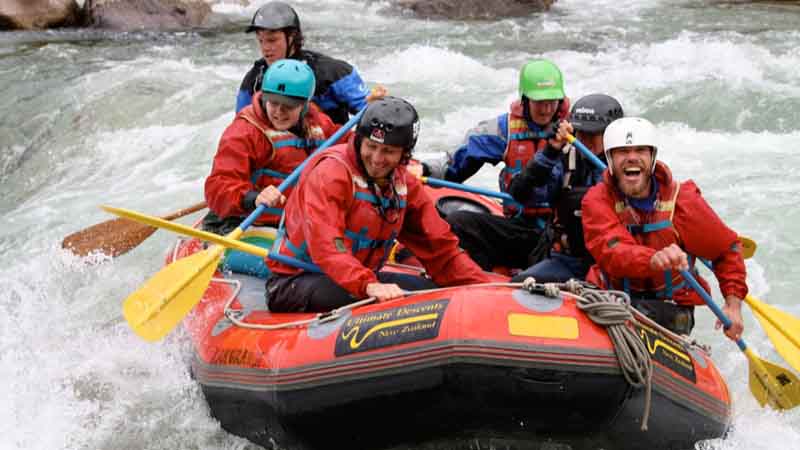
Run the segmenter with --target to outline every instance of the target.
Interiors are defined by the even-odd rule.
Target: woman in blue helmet
[[[256,11],[246,32],[255,32],[262,58],[257,60],[244,78],[237,96],[236,107],[237,112],[250,104],[254,93],[258,90],[264,73],[276,60],[287,58],[306,62],[312,69],[316,78],[316,87],[313,100],[337,125],[346,123],[350,114],[355,114],[366,106],[369,91],[355,68],[347,62],[316,52],[302,49],[304,40],[298,15],[292,7],[282,1],[272,1],[262,6]]]
[[[255,223],[262,225],[277,225],[284,200],[291,192],[290,188],[282,195],[275,187],[325,140],[340,128],[311,101],[316,82],[312,69],[303,62],[294,60],[278,60],[273,63],[264,75],[260,90],[255,95],[252,104],[241,111],[223,133],[213,163],[212,170],[205,183],[205,196],[211,213],[204,219],[204,228],[224,234],[240,224],[242,220],[260,204],[264,204],[270,209]],[[342,143],[349,137],[349,133],[342,138]]]

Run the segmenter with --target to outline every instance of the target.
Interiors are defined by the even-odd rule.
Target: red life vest
[[[267,165],[252,171],[250,180],[253,185],[253,190],[260,191],[271,185],[277,186],[319,146],[326,139],[322,128],[316,121],[316,111],[308,111],[303,119],[306,130],[307,138],[301,138],[289,131],[277,131],[268,123],[259,118],[252,107],[247,107],[240,112],[237,118],[245,120],[262,132],[270,144],[272,149]],[[265,213],[258,219],[257,224],[277,224],[283,210],[279,208],[266,208]],[[287,198],[291,193],[293,187],[288,187],[284,193]],[[309,107],[316,109],[316,105]]]
[[[552,136],[549,132],[541,130],[531,130],[523,114],[523,107],[520,100],[516,100],[511,105],[508,117],[508,124],[507,145],[503,155],[504,167],[501,171],[499,177],[500,190],[507,193],[512,178],[523,170],[536,153],[543,150]],[[527,217],[548,217],[552,211],[549,204],[536,202],[534,197],[525,206],[518,203],[503,201],[505,216],[514,216],[520,213],[520,207],[522,207],[522,214]],[[555,120],[560,121],[566,119],[569,114],[569,99],[565,97],[560,103]]]
[[[661,163],[657,163],[655,175],[658,182],[658,189],[654,211],[647,213],[635,209],[628,204],[620,192],[616,188],[611,189],[615,211],[620,221],[624,225],[639,244],[655,249],[662,249],[674,243],[684,249],[681,238],[672,221],[680,186],[678,182],[674,181],[666,168]],[[611,278],[603,272],[602,277],[606,288],[622,290],[629,293],[646,293],[657,298],[671,299],[680,304],[704,304],[686,283],[680,273],[668,270],[659,276],[632,279],[624,278]],[[696,272],[694,256],[689,254],[690,270],[708,292],[708,285]]]
[[[377,188],[378,196],[372,191],[367,180],[361,174],[356,163],[352,143],[331,148],[314,161],[315,165],[327,157],[333,159],[345,166],[352,182],[352,198],[349,202],[345,218],[346,228],[340,242],[343,252],[346,248],[365,267],[378,271],[387,259],[396,238],[402,229],[407,203],[406,167],[402,165],[395,168],[389,186],[383,189]],[[290,237],[285,228],[281,226],[272,252],[312,265],[289,264],[316,271],[307,251],[307,241],[300,230],[293,230]],[[379,207],[384,209],[386,218],[380,214]],[[297,210],[295,214],[302,214],[302,210]],[[275,260],[287,263],[279,257]]]

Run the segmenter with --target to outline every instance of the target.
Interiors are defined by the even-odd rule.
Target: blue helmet
[[[280,102],[296,105],[308,102],[312,97],[314,93],[316,84],[316,79],[312,69],[305,62],[289,59],[285,59],[277,61],[270,65],[263,77],[261,89],[268,98],[276,100]]]

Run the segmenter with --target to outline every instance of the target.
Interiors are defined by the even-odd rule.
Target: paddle
[[[174,328],[197,303],[206,291],[215,272],[225,248],[222,244],[210,248],[173,262],[165,267],[125,300],[123,306],[123,313],[129,325],[139,336],[148,341],[155,341],[161,339]],[[289,186],[293,185],[299,177],[301,172],[311,158],[331,145],[356,124],[363,114],[363,109],[332,136],[324,142],[279,185],[278,190],[282,192]],[[231,240],[237,240],[244,232],[262,213],[267,207],[261,204],[238,227],[225,237]]]
[[[800,319],[793,316],[759,300],[751,295],[747,295],[744,300],[748,304],[780,356],[791,366],[796,370],[800,372]]]
[[[247,253],[262,257],[267,256],[268,252],[266,249],[240,240],[231,239],[217,234],[205,231],[178,223],[172,222],[130,210],[106,205],[101,205],[102,209],[115,215],[151,226],[164,229],[191,237],[197,238],[203,241],[210,242]]]
[[[750,364],[749,368],[750,372],[749,385],[751,391],[761,406],[768,404],[777,410],[788,410],[800,405],[800,380],[790,371],[768,361],[759,358],[746,344],[743,339],[739,338],[736,343],[749,360]],[[689,271],[683,269],[681,273],[684,278],[701,297],[726,328],[731,327],[731,322]]]
[[[572,144],[580,150],[584,156],[592,162],[597,168],[602,169],[606,169],[606,164],[601,160],[589,149],[579,140],[571,134],[567,134],[567,141]]]
[[[796,370],[800,371],[800,319],[763,302],[754,296],[748,294],[744,300],[751,309],[778,353]],[[742,247],[742,254],[745,259],[752,257],[757,247],[755,241],[744,236],[738,236]]]
[[[490,197],[494,197],[506,201],[517,203],[510,194],[502,192],[494,191],[478,187],[447,181],[442,179],[426,177],[419,177],[423,183],[436,187],[444,187],[478,194]],[[598,158],[583,144],[572,135],[568,135],[568,141],[577,147],[596,165],[600,168],[605,169],[606,165]]]
[[[502,192],[494,191],[478,187],[448,181],[436,178],[425,177],[419,177],[422,182],[431,186],[438,187],[444,187],[479,194],[490,197],[493,197],[512,202],[516,202],[509,194]]]
[[[118,218],[99,223],[66,236],[62,242],[62,247],[80,256],[86,256],[91,253],[100,252],[113,257],[126,253],[140,244],[158,229],[122,218]],[[166,221],[173,220],[201,210],[208,206],[205,201],[162,217]]]

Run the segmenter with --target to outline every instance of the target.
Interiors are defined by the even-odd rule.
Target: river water
[[[254,38],[240,31],[260,2],[252,6],[214,5],[213,31],[172,33],[115,33],[72,31],[0,33],[0,399],[0,449],[251,449],[257,446],[220,430],[186,368],[191,351],[181,330],[156,344],[146,344],[132,334],[121,315],[120,302],[159,269],[173,236],[162,230],[125,256],[93,266],[59,249],[64,235],[109,218],[97,205],[108,204],[161,215],[203,200],[202,187],[221,132],[230,121],[240,79],[258,55]],[[574,99],[596,91],[616,95],[629,115],[643,115],[657,124],[661,138],[660,156],[680,179],[694,178],[717,213],[735,229],[760,244],[755,258],[748,261],[748,280],[752,294],[792,314],[800,316],[800,302],[793,292],[800,282],[800,212],[795,195],[800,183],[800,30],[800,10],[776,6],[733,6],[682,0],[560,0],[549,13],[495,22],[419,21],[386,9],[387,3],[343,0],[296,0],[309,47],[353,62],[370,85],[379,82],[416,105],[422,117],[420,156],[453,148],[472,124],[502,112],[515,95],[518,69],[528,59],[547,56],[563,68],[567,93]],[[714,329],[711,313],[700,310],[695,337],[713,347],[713,357],[729,383],[736,405],[733,431],[727,439],[704,444],[711,449],[800,448],[800,410],[782,414],[760,409],[747,388],[748,363],[738,350]],[[746,339],[764,359],[784,365],[751,313],[746,312]],[[497,168],[486,167],[470,182],[494,189]]]

